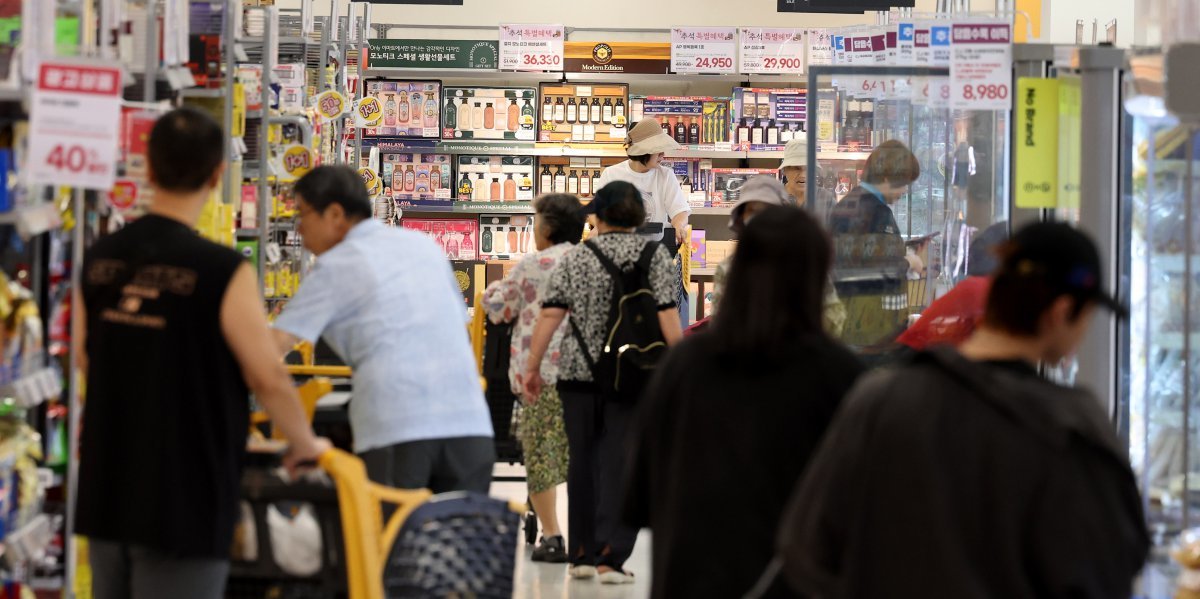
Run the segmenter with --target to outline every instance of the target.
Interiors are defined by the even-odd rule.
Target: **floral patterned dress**
[[[523,395],[523,379],[531,348],[534,326],[541,309],[545,290],[551,274],[563,256],[573,248],[573,244],[562,243],[525,257],[503,280],[491,284],[484,292],[483,306],[490,320],[495,323],[514,322],[511,347],[510,380],[513,392],[519,397]],[[561,341],[569,329],[565,321],[554,334],[541,366],[541,374],[546,384],[537,401],[522,408],[519,416],[517,433],[524,450],[528,484],[532,493],[546,491],[566,481],[568,462],[567,440],[562,418],[562,405],[556,389]]]

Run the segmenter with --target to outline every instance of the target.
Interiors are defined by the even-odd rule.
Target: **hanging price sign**
[[[740,60],[740,73],[791,74],[800,74],[804,72],[804,52],[805,48],[804,31],[797,29],[743,28],[740,32],[741,47]]]
[[[833,63],[833,37],[829,30],[825,29],[814,29],[808,31],[808,48],[807,61],[809,65],[829,65]]]
[[[564,25],[539,25],[501,24],[500,29],[499,52],[501,70],[562,72],[564,64],[564,49],[565,29]]]
[[[372,127],[377,126],[383,115],[383,110],[382,105],[379,99],[373,96],[367,96],[360,100],[355,110],[355,117],[356,125],[360,127]]]
[[[1012,105],[1011,91],[1012,63],[1011,24],[994,21],[955,23],[952,27],[952,52],[950,85],[951,89],[950,108],[958,110],[1009,110]]]
[[[374,197],[378,196],[382,191],[382,180],[373,169],[364,167],[359,169],[358,173],[360,174],[368,191],[369,196]]]
[[[120,68],[83,61],[45,61],[39,64],[36,85],[32,94],[29,137],[29,153],[25,172],[29,183],[83,188],[110,191],[114,183],[119,139],[122,81]]]
[[[672,72],[680,73],[734,74],[737,64],[737,30],[733,27],[697,27],[693,28],[672,28],[672,49],[671,54]]]
[[[916,27],[914,23],[908,22],[904,23],[899,23],[897,27],[897,55],[896,64],[900,66],[909,66],[917,64],[916,59],[915,41]]]
[[[297,180],[312,170],[315,161],[312,150],[300,144],[292,144],[279,154],[276,174],[280,181],[288,182]]]
[[[335,90],[328,90],[318,95],[314,100],[314,105],[318,114],[324,121],[330,121],[339,117],[346,112],[348,103],[344,95]]]

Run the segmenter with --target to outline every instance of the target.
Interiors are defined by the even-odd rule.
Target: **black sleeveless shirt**
[[[228,558],[238,509],[238,493],[249,419],[249,396],[241,371],[219,327],[222,298],[243,258],[236,251],[204,240],[185,224],[162,216],[148,215],[93,245],[84,262],[82,291],[87,312],[87,353],[89,360],[81,446],[77,533],[103,540],[142,546],[177,557]]]

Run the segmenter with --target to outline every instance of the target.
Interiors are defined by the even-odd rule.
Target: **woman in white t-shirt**
[[[690,206],[679,182],[672,170],[662,164],[665,152],[678,149],[679,145],[669,136],[664,133],[659,122],[653,118],[647,118],[640,121],[629,131],[625,146],[629,160],[607,168],[603,171],[598,184],[598,189],[614,181],[625,181],[634,185],[642,194],[646,215],[645,226],[637,231],[650,240],[663,241],[663,231],[670,226],[674,229],[676,247],[682,245],[690,211]]]

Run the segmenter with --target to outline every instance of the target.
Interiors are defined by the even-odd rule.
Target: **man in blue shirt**
[[[299,230],[306,248],[318,256],[317,262],[274,325],[280,350],[288,353],[298,340],[313,342],[322,337],[353,370],[353,399],[349,407],[356,452],[364,459],[369,476],[374,482],[401,488],[429,488],[436,493],[459,490],[487,493],[495,458],[491,423],[466,331],[461,294],[447,259],[433,241],[419,232],[387,227],[372,218],[372,203],[358,173],[346,166],[321,166],[300,179],[293,188],[299,202]]]

